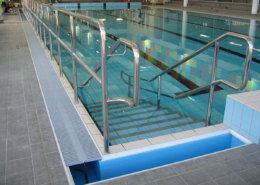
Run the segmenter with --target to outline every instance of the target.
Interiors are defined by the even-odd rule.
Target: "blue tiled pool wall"
[[[231,97],[227,97],[225,113],[224,119],[224,123],[231,128],[245,137],[258,144],[260,144],[260,111],[257,110],[252,108],[247,104],[243,104],[235,100]],[[256,97],[254,101],[259,101]]]
[[[208,94],[203,94],[181,99],[176,101],[168,97],[162,96],[161,103],[162,110],[157,110],[157,105],[156,94],[145,90],[141,90],[140,94],[141,100],[139,109],[132,109],[126,106],[118,105],[109,106],[109,110],[110,140],[112,145],[163,135],[206,126],[204,120],[206,116],[207,108]],[[100,61],[100,42],[99,33],[93,27],[89,27],[79,21],[75,21],[76,29],[76,46],[77,54],[93,69],[97,66]],[[129,50],[125,56],[109,58],[108,63],[108,93],[109,97],[115,97],[119,96],[128,97],[128,85],[123,82],[120,77],[122,70],[132,76],[133,61],[132,52]],[[212,48],[180,67],[176,71],[200,86],[209,82],[211,71],[211,67],[213,52]],[[103,130],[102,126],[101,99],[101,87],[95,80],[91,80],[90,85],[78,90],[80,97],[95,120],[101,131]],[[216,78],[227,78],[238,85],[241,81],[243,66],[236,63],[245,61],[242,57],[236,56],[224,51],[220,51],[218,74]],[[165,51],[169,50],[169,55],[178,58],[172,58],[174,62],[181,59],[186,52],[190,53],[204,45],[191,39],[186,39],[186,44],[185,53],[174,50],[173,51],[158,42],[150,43],[151,47],[149,54],[155,57],[159,45],[161,48],[161,55]],[[223,118],[226,95],[235,92],[227,87],[222,86],[223,90],[214,92],[214,104],[211,123],[216,124],[223,122]],[[117,31],[115,27],[121,27],[125,29],[135,29],[137,30],[144,27],[136,24],[137,27],[132,28],[122,21],[113,22],[114,17],[106,17],[107,21],[105,22],[108,33],[117,37],[121,36],[135,41],[136,35]],[[176,96],[173,94],[189,90],[189,88],[168,75],[163,75],[162,92],[171,96]],[[148,60],[141,58],[141,78],[148,79],[158,73],[162,70],[155,66]],[[62,46],[62,56],[63,70],[70,81],[73,85],[72,72],[71,57]],[[61,23],[61,39],[69,45],[70,41],[68,17],[59,13]],[[78,85],[80,86],[89,75],[80,65],[77,65],[78,75]],[[141,87],[157,92],[157,81],[150,83],[141,80]],[[259,69],[259,64],[253,63],[251,79],[259,79],[259,74],[255,70]],[[108,51],[116,41],[107,36],[107,49]],[[57,60],[57,42],[53,38],[53,51]],[[149,41],[145,50],[141,43],[137,43],[143,52],[149,52]],[[254,90],[258,88],[255,82],[250,81],[251,85],[247,90]],[[95,18],[97,12],[88,11],[84,13]],[[152,30],[148,28],[155,33],[157,37],[161,34],[162,30]],[[124,47],[121,46],[117,49],[118,53],[123,53]],[[52,30],[55,31],[55,19],[52,19]],[[174,35],[177,41],[181,41],[182,37]],[[226,71],[225,65],[230,65],[229,71]],[[106,22],[111,19],[111,23]],[[174,48],[178,48],[177,43]],[[148,39],[141,42],[147,42]],[[154,50],[151,49],[154,44]],[[98,74],[101,75],[99,70]]]
[[[74,170],[75,169],[80,169],[84,171],[86,170],[89,178],[89,182],[94,182],[99,180],[103,180],[119,176],[136,172],[164,165],[170,164],[192,158],[208,154],[243,145],[246,144],[230,134],[224,134],[222,135],[216,136],[204,139],[168,147],[135,154],[117,158],[103,161],[97,161],[81,165],[74,166],[70,168],[76,185],[80,184],[84,179],[82,173]]]

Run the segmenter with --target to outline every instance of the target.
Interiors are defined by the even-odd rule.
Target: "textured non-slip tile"
[[[260,152],[259,152],[252,154],[244,157],[244,159],[253,165],[256,166],[260,165]]]
[[[55,141],[47,141],[49,142],[44,142],[44,145],[46,154],[51,153],[58,152],[58,149]]]
[[[45,167],[40,169],[34,170],[35,177],[35,181],[36,185],[46,184],[51,182],[51,181],[47,167]]]
[[[199,163],[197,164],[201,167],[205,167],[221,162],[221,160],[217,154],[211,154],[213,155],[203,156],[205,157],[200,157],[196,159],[193,160],[197,163]]]
[[[46,154],[47,158],[48,164],[50,167],[55,166],[61,164],[62,164],[62,163],[59,152],[54,152],[56,153],[52,153]]]
[[[238,158],[238,159],[228,161],[225,163],[232,171],[236,173],[250,168],[254,166],[253,165],[249,163],[249,162],[242,158]]]
[[[0,162],[0,177],[3,176],[5,176],[5,162]]]
[[[34,185],[34,183],[33,172],[31,171],[27,171],[29,172],[22,172],[18,174],[12,175],[10,175],[6,176],[6,184],[9,185],[9,184],[12,185]]]
[[[149,173],[148,172],[144,172],[142,173],[138,173],[136,174],[123,177],[123,178],[127,185],[137,185],[142,184],[144,183],[153,181],[153,179]]]
[[[197,170],[195,171],[189,172],[182,175],[181,176],[188,185],[196,185],[201,184],[212,180],[211,179],[203,170]]]
[[[240,178],[235,174],[231,174],[233,175],[226,176],[215,180],[216,181],[218,185],[247,185],[247,183],[246,183]]]
[[[57,181],[62,181],[67,179],[64,169],[62,165],[62,164],[58,165],[57,165],[50,168],[50,172],[52,180],[53,183]]]
[[[197,162],[193,160],[188,160],[190,161],[185,161],[180,163],[174,164],[173,163],[172,167],[176,172],[180,174],[194,170],[200,168],[200,167]]]
[[[37,154],[39,155],[34,155],[32,156],[33,168],[34,170],[39,169],[46,167],[47,167],[47,160],[44,154]]]
[[[251,185],[259,185],[260,183],[260,171],[255,168],[253,168],[237,173],[238,176],[247,183]]]
[[[8,148],[7,151],[7,161],[14,160],[18,159],[23,158],[31,157],[31,153],[29,145],[25,146],[24,146],[12,148]]]
[[[173,177],[165,178],[161,180],[155,182],[159,185],[187,185],[184,181],[180,176],[175,176]]]
[[[174,175],[176,175],[177,174],[175,170],[170,166],[165,166],[167,167],[163,167],[148,171],[154,180],[156,180],[167,177]]]
[[[220,163],[215,165],[214,165],[203,169],[206,174],[207,172],[208,176],[209,176],[213,179],[218,179],[218,178],[226,176],[232,174],[233,172],[226,164]]]
[[[22,159],[21,159],[9,161],[6,164],[6,174],[11,175],[20,173],[30,171],[32,171],[32,162],[31,158],[24,158]]]
[[[7,147],[9,148],[13,148],[18,147],[25,146],[29,145],[29,136],[27,135],[24,136],[11,138],[9,139],[7,139]]]

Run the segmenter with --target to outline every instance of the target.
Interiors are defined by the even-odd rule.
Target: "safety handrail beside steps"
[[[193,53],[175,64],[166,69],[160,73],[149,80],[147,81],[152,81],[158,78],[158,101],[157,99],[158,104],[160,103],[161,85],[161,76],[184,63],[193,58],[207,49],[213,46],[215,47],[214,52],[213,63],[212,68],[211,83],[205,85],[192,90],[181,94],[173,98],[177,99],[185,97],[196,93],[209,88],[210,86],[210,90],[208,106],[206,122],[206,126],[209,126],[211,117],[212,108],[214,92],[214,87],[219,84],[224,84],[235,90],[240,91],[244,89],[247,85],[249,77],[253,51],[253,43],[249,36],[244,35],[231,32],[227,32],[198,50]],[[223,79],[217,80],[216,79],[217,66],[218,62],[219,48],[219,42],[228,37],[229,36],[234,37],[246,40],[246,41],[248,45],[245,66],[243,78],[241,86],[238,86],[234,84]]]
[[[139,49],[137,45],[133,42],[127,39],[123,38],[119,38],[115,44],[107,54],[106,50],[107,46],[106,41],[106,28],[103,22],[98,19],[96,19],[86,16],[78,14],[58,8],[50,5],[38,3],[33,1],[28,1],[28,3],[23,3],[24,12],[29,12],[28,15],[36,32],[40,37],[40,41],[42,38],[42,33],[44,40],[44,46],[46,50],[46,42],[45,29],[43,29],[43,34],[41,27],[46,28],[49,33],[49,38],[51,59],[53,60],[52,41],[52,36],[57,39],[58,49],[58,57],[60,77],[62,77],[63,72],[62,68],[60,44],[71,54],[72,58],[73,77],[73,81],[74,95],[75,103],[78,103],[77,81],[76,60],[90,75],[89,79],[94,78],[102,87],[102,104],[103,126],[104,145],[104,149],[105,153],[109,153],[109,138],[108,115],[108,104],[117,103],[124,103],[128,104],[131,108],[138,106],[139,102],[140,82],[140,58]],[[131,47],[133,52],[134,58],[134,85],[133,100],[129,99],[130,98],[118,97],[108,99],[107,90],[107,58],[113,56],[118,56],[118,54],[112,54],[115,50],[122,43],[125,47],[125,51],[122,55],[126,54],[126,46]],[[101,61],[99,65],[94,71],[76,54],[75,49],[75,35],[74,18],[76,18],[97,24],[98,24],[100,32],[101,42]],[[60,12],[64,14],[69,15],[70,19],[70,23],[71,49],[60,39],[60,28],[58,14]],[[56,26],[57,36],[50,28],[50,8],[55,11],[56,22]],[[44,14],[43,7],[47,7],[47,14],[48,26],[44,22]],[[102,78],[96,73],[101,66],[101,74]],[[41,8],[41,11],[38,9]]]

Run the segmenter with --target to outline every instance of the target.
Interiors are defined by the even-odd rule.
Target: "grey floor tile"
[[[150,170],[148,171],[154,180],[156,180],[167,177],[174,175],[176,175],[177,174],[175,170],[170,166],[166,166],[166,167],[159,168],[152,170]]]
[[[18,174],[7,176],[6,177],[6,184],[9,185],[34,185],[34,183],[33,172],[31,171],[27,171],[29,172],[23,172]]]
[[[47,158],[48,164],[50,167],[55,166],[61,164],[62,164],[61,158],[60,157],[59,152],[54,152],[56,153],[52,153],[46,154]]]
[[[52,181],[53,183],[57,181],[62,181],[67,179],[64,169],[62,165],[62,164],[58,165],[57,165],[50,168],[50,170]]]
[[[50,122],[48,122],[40,124],[41,131],[44,132],[52,132],[52,128],[50,124]]]
[[[3,176],[5,176],[5,162],[0,162],[0,177]]]
[[[59,152],[58,151],[58,149],[55,141],[50,141],[48,142],[44,142],[44,145],[46,154],[49,153]]]
[[[0,124],[0,139],[3,140],[1,139],[6,139],[7,135],[6,137],[7,129],[7,124]]]
[[[53,182],[53,185],[69,185],[68,180],[66,178],[65,180],[57,181]],[[120,185],[120,184],[119,183],[119,185]]]
[[[239,158],[234,160],[228,161],[225,163],[232,171],[236,173],[237,172],[239,172],[253,167],[253,165],[248,162],[244,159],[243,158]]]
[[[252,154],[244,157],[244,159],[251,163],[252,165],[256,166],[260,165],[260,152],[258,152],[253,154]]]
[[[32,144],[31,147],[32,156],[43,154],[44,154],[43,143],[38,143],[36,144]]]
[[[189,172],[182,175],[181,176],[185,182],[189,185],[196,185],[207,182],[211,181],[211,178],[202,170],[197,170],[195,171]]]
[[[34,155],[32,157],[33,166],[34,170],[39,169],[46,167],[47,167],[47,161],[45,156],[42,152],[42,154]]]
[[[24,146],[13,148],[8,148],[7,151],[7,161],[14,160],[18,159],[23,158],[31,157],[31,153],[29,145],[25,146]]]
[[[1,149],[0,150],[0,162],[5,162],[6,154],[6,140],[2,139],[3,140],[0,140]]]
[[[27,135],[26,135],[19,137],[15,137],[8,139],[7,140],[7,147],[9,148],[13,148],[18,147],[25,146],[29,145],[29,136]]]
[[[205,167],[221,162],[221,160],[218,155],[219,154],[213,154],[211,155],[210,155],[202,157],[195,159],[193,160],[201,167]]]
[[[7,137],[9,138],[13,138],[19,136],[28,135],[28,131],[27,122],[26,120],[26,125],[24,124],[12,122],[11,121],[9,122],[8,120],[8,128]]]
[[[46,166],[45,168],[41,168],[41,169],[34,170],[35,181],[36,185],[47,184],[47,183],[51,183],[50,175],[49,174],[48,169]]]
[[[255,167],[260,171],[260,166]]]
[[[205,173],[207,173],[213,180],[219,178],[232,174],[233,172],[226,164],[220,163],[215,165],[214,165],[203,169]]]
[[[94,185],[126,185],[126,184],[123,179],[124,178],[116,178],[118,179],[109,180],[101,182],[100,182]]]
[[[34,132],[29,134],[30,138],[30,143],[33,144],[42,143],[42,139],[41,134],[40,132]]]
[[[260,171],[255,168],[253,168],[237,173],[238,176],[247,183],[251,185],[259,185],[260,183]]]
[[[28,171],[32,171],[32,162],[31,158],[25,158],[16,160],[10,161],[9,160],[6,164],[6,174],[11,175],[20,173]]]
[[[43,141],[45,142],[48,141],[54,141],[55,140],[54,137],[52,130],[51,132],[49,131],[45,132],[42,132]]]
[[[197,169],[201,168],[200,167],[197,162],[193,160],[188,160],[190,161],[180,162],[182,163],[173,164],[172,167],[176,172],[180,174],[191,171]]]
[[[132,175],[127,176],[123,178],[127,185],[137,185],[150,182],[154,180],[153,179],[149,173],[147,172],[144,172],[140,173]]]
[[[218,184],[214,181],[211,181],[204,183],[198,185],[216,185]]]
[[[5,176],[1,176],[3,177],[0,177],[0,185],[6,185],[5,178]]]
[[[214,180],[216,181],[218,185],[247,185],[247,183],[246,183],[239,177],[235,174],[234,174],[221,178]]]
[[[159,185],[187,185],[184,181],[180,176],[172,176],[174,177],[166,178],[155,182]]]

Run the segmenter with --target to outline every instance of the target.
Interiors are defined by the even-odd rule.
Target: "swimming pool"
[[[105,23],[107,30],[107,51],[113,46],[117,38],[123,37],[138,43],[141,55],[141,77],[140,104],[137,108],[133,109],[123,104],[109,105],[109,128],[110,144],[114,145],[149,138],[197,128],[204,127],[208,102],[208,95],[207,91],[182,99],[174,100],[173,97],[183,92],[209,83],[211,78],[213,48],[209,49],[162,77],[162,88],[161,107],[157,108],[157,97],[158,81],[148,82],[146,81],[173,64],[182,59],[224,33],[230,31],[246,34],[251,36],[254,41],[254,50],[250,78],[246,91],[260,90],[260,72],[259,22],[254,20],[244,20],[214,16],[178,11],[143,7],[142,9],[90,10],[74,10],[78,13],[99,19]],[[244,41],[233,38],[228,38],[221,43],[217,73],[217,79],[224,79],[240,86],[243,75],[244,56],[246,52],[246,45]],[[133,88],[129,82],[133,83],[133,59],[130,49],[126,55],[108,58],[108,97],[131,97]],[[99,33],[95,25],[75,19],[76,47],[76,52],[93,70],[100,61],[100,42]],[[101,87],[96,81],[91,81],[88,85],[78,90],[79,96],[102,132]],[[211,123],[216,124],[223,122],[226,94],[238,93],[222,84],[215,88],[213,109]],[[69,17],[59,12],[61,39],[70,46]],[[63,71],[73,85],[71,57],[61,45]],[[78,82],[79,87],[90,75],[78,64],[77,68]],[[52,12],[51,21],[52,30],[56,33],[56,28],[54,12]],[[53,38],[53,54],[57,59],[57,41]],[[114,53],[123,53],[125,47],[121,46]]]

